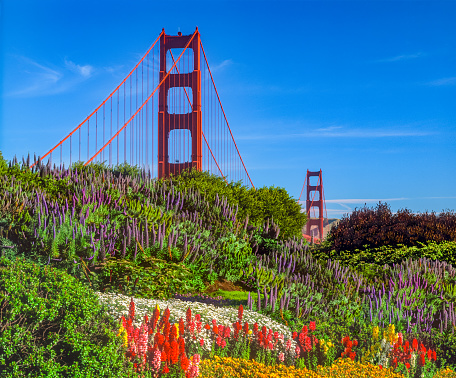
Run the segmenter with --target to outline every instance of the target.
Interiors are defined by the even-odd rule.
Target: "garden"
[[[238,182],[226,183],[224,179],[204,172],[190,171],[162,180],[151,178],[144,170],[123,164],[110,168],[99,162],[85,167],[80,161],[68,168],[39,163],[29,170],[30,158],[7,162],[0,157],[0,377],[407,377],[456,377],[456,309],[456,214],[452,212],[414,214],[406,208],[393,213],[385,203],[356,210],[333,227],[322,244],[310,244],[301,237],[306,218],[299,204],[281,187],[250,189]]]

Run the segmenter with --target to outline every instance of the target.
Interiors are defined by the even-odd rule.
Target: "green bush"
[[[117,324],[99,304],[95,293],[73,278],[58,270],[41,267],[21,259],[13,261],[1,257],[0,262],[0,329],[0,377],[23,377],[27,376],[42,377],[72,377],[83,376],[102,377],[127,376],[128,372],[132,373],[133,365],[125,358],[121,340],[116,335]]]
[[[414,246],[410,247],[403,245],[392,246],[388,245],[372,248],[366,245],[359,249],[351,250],[337,251],[334,249],[327,251],[329,244],[321,246],[315,245],[312,251],[313,257],[323,262],[329,258],[339,260],[343,265],[355,268],[372,264],[379,266],[398,264],[410,258],[414,259],[425,258],[450,264],[456,267],[456,242],[443,242],[439,243],[432,241],[428,241],[425,243],[418,243],[418,246]]]
[[[263,187],[258,189],[248,188],[240,182],[232,182],[226,183],[224,178],[205,172],[193,171],[185,171],[178,176],[172,176],[170,180],[177,189],[182,191],[189,190],[190,188],[198,190],[202,193],[207,201],[214,201],[218,193],[219,198],[225,197],[228,203],[234,207],[238,206],[238,212],[237,219],[245,219],[248,215],[248,220],[249,224],[255,227],[260,227],[269,219],[273,220],[280,230],[279,238],[284,240],[294,237],[302,238],[302,231],[307,219],[305,212],[301,212],[301,207],[296,200],[291,197],[285,189],[277,187]]]

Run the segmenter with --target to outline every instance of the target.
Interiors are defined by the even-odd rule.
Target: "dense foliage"
[[[311,247],[301,238],[300,230],[306,221],[293,199],[281,188],[263,188],[253,191],[238,183],[225,183],[223,179],[200,172],[190,172],[165,180],[153,180],[138,168],[125,165],[111,168],[96,163],[86,167],[78,162],[69,169],[60,169],[39,163],[31,171],[26,160],[21,166],[15,161],[5,164],[0,160],[0,248],[5,261],[15,262],[17,257],[42,269],[53,267],[62,274],[58,280],[79,283],[88,289],[125,294],[133,297],[160,298],[195,296],[216,280],[225,279],[242,286],[246,292],[245,304],[248,308],[286,325],[298,332],[311,321],[317,320],[315,335],[320,339],[342,340],[346,335],[355,336],[370,346],[373,326],[386,327],[392,323],[410,342],[415,337],[427,347],[437,350],[439,368],[456,359],[456,341],[453,324],[456,315],[450,304],[456,300],[456,271],[452,265],[455,254],[455,240],[450,239],[452,216],[436,218],[441,220],[433,235],[448,235],[443,240],[418,239],[418,229],[405,227],[400,243],[375,244],[374,241],[393,240],[388,227],[395,227],[391,219],[416,219],[411,216],[395,218],[386,206],[379,206],[377,210],[358,211],[335,227],[321,247]],[[36,291],[30,291],[29,303],[45,303],[46,291],[42,272],[23,266],[15,268],[41,280]],[[13,276],[0,266],[1,293],[12,293],[14,284],[19,288],[20,279],[12,285]],[[45,345],[41,355],[61,365],[72,365],[51,355],[50,347],[39,340],[43,337],[36,333],[33,345]],[[91,358],[77,354],[79,346],[64,346],[80,367]],[[0,306],[7,306],[12,323],[18,313],[6,294]],[[73,311],[63,292],[55,307]],[[0,347],[0,360],[6,356],[13,362],[4,342]],[[95,337],[108,345],[99,328]],[[335,354],[340,355],[346,348],[339,342]],[[38,319],[26,312],[29,323],[38,323]],[[90,328],[80,328],[81,333],[92,335]],[[25,349],[20,339],[15,350]],[[16,298],[26,298],[17,290]],[[58,322],[65,321],[59,312]],[[213,298],[206,303],[218,303]]]
[[[168,180],[180,191],[184,191],[193,188],[199,190],[205,197],[209,201],[213,201],[217,196],[226,198],[228,204],[238,209],[238,218],[243,219],[248,218],[249,224],[256,227],[260,227],[269,219],[274,221],[280,231],[280,233],[275,237],[283,240],[293,237],[301,237],[303,228],[306,222],[306,213],[301,211],[301,206],[283,188],[271,187],[263,187],[256,190],[252,188],[249,189],[240,182],[233,182],[227,183],[221,177],[204,172],[199,172],[195,170],[185,172]]]
[[[456,214],[452,210],[437,215],[433,212],[431,213],[413,214],[409,209],[401,209],[394,215],[388,204],[380,202],[375,209],[366,207],[356,210],[348,216],[343,217],[336,227],[331,229],[328,239],[332,241],[331,247],[337,251],[352,251],[366,247],[377,248],[383,246],[388,246],[404,245],[410,247],[419,245],[428,241],[433,241],[438,243],[448,241],[456,241]]]
[[[122,357],[122,350],[113,331],[116,322],[105,314],[93,292],[84,285],[58,270],[48,267],[44,268],[22,259],[12,260],[0,258],[0,305],[2,309],[0,313],[0,377],[12,376],[17,377],[35,376],[39,372],[41,377],[68,377],[85,376],[102,377],[125,376],[132,368],[132,364]]]

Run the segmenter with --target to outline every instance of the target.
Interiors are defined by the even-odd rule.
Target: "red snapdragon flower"
[[[189,306],[186,312],[186,319],[187,323],[191,323],[190,322],[192,319],[192,314],[191,309]]]
[[[185,331],[185,324],[182,317],[181,317],[179,321],[179,335],[183,335]]]
[[[178,343],[179,345],[179,354],[181,355],[185,354],[185,339],[183,337],[179,337]]]
[[[184,355],[181,359],[181,369],[184,371],[186,371],[188,368],[190,364],[190,363],[189,359],[185,356]]]
[[[179,346],[177,342],[178,341],[173,340],[170,344],[170,360],[172,364],[176,364],[178,362],[179,356]]]

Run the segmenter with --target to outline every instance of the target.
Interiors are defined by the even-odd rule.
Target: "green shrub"
[[[260,227],[269,219],[273,220],[280,230],[279,238],[285,240],[294,236],[302,238],[302,229],[306,222],[307,218],[305,213],[301,211],[301,206],[289,195],[285,189],[277,187],[263,187],[258,189],[248,188],[240,182],[225,182],[224,178],[205,172],[193,171],[185,171],[178,176],[172,176],[170,180],[175,187],[179,190],[185,191],[191,188],[198,190],[203,194],[206,200],[213,202],[217,194],[220,198],[225,197],[228,203],[234,207],[238,206],[238,212],[237,219],[245,219],[248,215],[248,220],[249,224],[256,227]]]
[[[43,268],[21,259],[13,261],[1,257],[0,262],[0,321],[0,377],[36,376],[45,377],[58,376],[67,377],[86,376],[101,377],[126,376],[133,371],[133,365],[125,358],[121,340],[116,335],[117,324],[99,304],[95,293],[70,276],[56,269]]]

